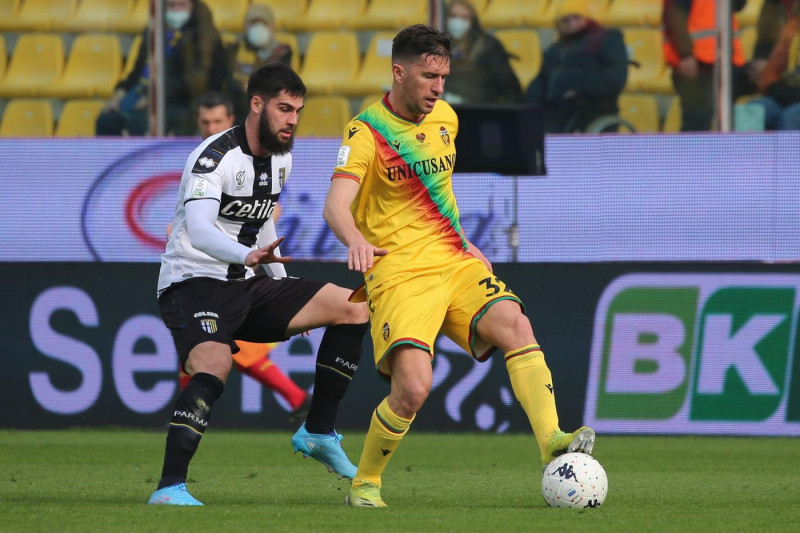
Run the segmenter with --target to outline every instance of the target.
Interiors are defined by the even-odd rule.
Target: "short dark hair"
[[[221,105],[224,106],[228,115],[234,115],[234,105],[230,98],[219,92],[215,91],[209,91],[200,96],[197,101],[196,108],[196,112],[198,112],[200,108],[205,108],[210,109]]]
[[[272,63],[261,67],[252,73],[248,81],[247,90],[248,101],[252,100],[253,96],[264,96],[271,99],[277,96],[284,91],[293,96],[304,96],[306,92],[306,88],[300,77],[288,66],[282,63]]]
[[[420,24],[407,27],[401,31],[393,38],[392,53],[392,63],[415,58],[419,56],[437,56],[450,59],[451,55],[451,41],[449,35],[434,28]]]

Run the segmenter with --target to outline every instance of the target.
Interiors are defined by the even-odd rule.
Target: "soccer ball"
[[[550,507],[575,508],[593,508],[600,507],[606,499],[608,485],[607,476],[602,465],[593,457],[587,454],[575,452],[559,456],[546,466],[542,479],[542,491],[544,499]]]

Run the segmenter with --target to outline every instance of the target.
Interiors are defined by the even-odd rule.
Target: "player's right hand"
[[[253,267],[259,264],[278,263],[286,263],[291,261],[291,257],[283,257],[275,255],[275,250],[285,238],[281,237],[272,243],[264,247],[249,252],[245,260],[245,266],[249,267]]]
[[[370,244],[366,240],[352,244],[348,249],[348,269],[364,273],[373,266],[375,256],[384,256],[389,253],[387,249],[378,248]]]

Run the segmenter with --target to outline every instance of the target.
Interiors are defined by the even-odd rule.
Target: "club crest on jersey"
[[[440,136],[445,146],[449,146],[450,144],[450,137],[449,133],[446,128],[442,126],[439,131]]]
[[[390,328],[388,322],[387,322],[383,324],[382,332],[384,341],[388,341],[388,340],[390,336]]]
[[[207,333],[212,334],[217,332],[217,321],[214,319],[202,319],[200,322],[201,328]]]
[[[283,167],[279,168],[279,183],[281,190],[284,186],[284,184],[286,180],[286,167]]]
[[[216,164],[216,162],[212,159],[208,157],[202,157],[196,162],[200,165],[208,169],[213,168]]]

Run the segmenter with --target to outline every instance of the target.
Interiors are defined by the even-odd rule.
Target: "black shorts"
[[[258,275],[242,281],[225,281],[204,277],[193,278],[171,285],[160,294],[158,302],[163,321],[171,331],[182,367],[193,347],[203,342],[212,341],[230,345],[233,354],[239,351],[235,339],[261,343],[283,341],[290,321],[313,297],[327,283],[318,281],[292,277],[280,278]]]

